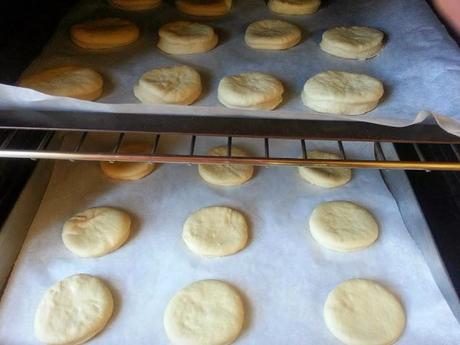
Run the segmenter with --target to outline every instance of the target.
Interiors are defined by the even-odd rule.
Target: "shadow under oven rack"
[[[447,133],[435,125],[419,124],[401,128],[389,127],[360,122],[272,119],[261,119],[234,117],[214,117],[138,114],[127,114],[18,111],[1,111],[0,116],[0,158],[12,158],[101,161],[148,162],[156,163],[217,164],[236,164],[292,166],[337,167],[412,170],[447,170],[460,171],[460,138]],[[308,154],[309,141],[335,141],[343,159],[335,160],[309,159]],[[151,135],[152,145],[149,153],[120,153],[120,148],[127,133],[141,133]],[[197,138],[210,136],[223,138],[227,144],[227,156],[197,155],[195,151]],[[247,157],[232,156],[233,138],[260,138],[263,154]],[[412,145],[419,160],[387,160],[381,145],[385,143],[402,143]],[[88,135],[94,133],[116,133],[116,137],[111,148],[100,152],[89,152],[82,149]],[[374,160],[349,159],[342,142],[370,142],[374,143]],[[187,149],[180,153],[159,152],[158,148],[162,135],[177,134],[188,137],[189,143]],[[451,149],[453,159],[436,161],[427,161],[419,147],[423,144],[447,145]],[[273,139],[291,140],[298,142],[298,155],[291,157],[280,157],[271,154],[270,145]],[[52,138],[70,132],[79,132],[79,138],[72,148],[64,149],[50,145]],[[40,138],[30,145],[14,145],[15,138],[20,137],[24,138],[33,137]]]

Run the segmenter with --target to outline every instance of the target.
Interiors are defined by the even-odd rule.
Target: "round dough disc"
[[[324,32],[320,46],[322,50],[332,55],[345,58],[363,60],[376,56],[383,46],[384,33],[379,30],[367,27],[351,26],[353,27],[337,27]]]
[[[224,15],[230,11],[232,4],[232,0],[176,0],[175,2],[177,9],[184,13],[195,16],[219,16]]]
[[[110,207],[97,207],[88,209],[73,216],[64,223],[62,235],[62,239],[66,248],[81,257],[96,257],[105,255],[119,248],[129,237],[131,225],[131,218],[126,212]]]
[[[224,186],[238,186],[248,181],[253,175],[254,171],[254,167],[250,165],[230,164],[199,164],[198,171],[201,177],[207,182],[213,185]],[[227,156],[227,146],[219,146],[212,149],[208,152],[208,155],[217,156]],[[232,156],[241,157],[247,157],[247,153],[238,147],[232,146]]]
[[[304,86],[302,94],[302,99],[304,104],[315,111],[323,113],[327,113],[349,115],[356,115],[368,112],[375,108],[378,104],[384,93],[383,85],[380,81],[372,77],[366,75],[337,71],[327,71],[318,74],[307,80]]]
[[[162,2],[162,0],[109,0],[109,2],[113,7],[129,11],[140,11],[154,9],[160,6]]]
[[[348,252],[363,249],[371,245],[377,240],[379,233],[379,227],[374,217],[369,211],[362,207],[347,201],[333,201],[329,202],[325,202],[316,207],[312,213],[309,221],[310,231],[314,239],[323,246],[329,249],[342,252]]]
[[[215,33],[213,28],[207,25],[185,21],[176,21],[163,25],[159,30],[159,40],[157,46],[163,51],[169,54],[190,54],[206,52],[214,48],[218,42],[218,37]]]
[[[143,74],[134,88],[134,94],[142,103],[161,104],[175,104],[188,105],[194,102],[200,95],[202,91],[201,79],[199,73],[191,67],[180,65],[182,66],[165,67],[153,69]]]
[[[287,49],[292,47],[299,43],[301,39],[301,32],[298,27],[285,21],[269,19],[267,20],[260,20],[249,25],[245,33],[245,41],[248,46],[255,49],[278,50]]]
[[[95,100],[101,96],[103,89],[103,80],[101,75],[95,71],[89,68],[74,66],[64,66],[45,70],[22,77],[18,84],[19,86],[32,89],[50,95],[76,98],[83,100]]]
[[[226,207],[207,207],[199,210],[190,215],[187,219],[183,227],[183,232],[182,236],[184,241],[190,250],[195,253],[202,256],[225,256],[233,254],[243,249],[246,245],[248,237],[248,226],[244,216],[239,212],[233,209]]]
[[[274,12],[279,14],[290,15],[299,15],[312,14],[316,12],[321,4],[321,0],[269,0],[268,5],[269,9]]]
[[[155,164],[148,162],[109,162],[105,161],[100,163],[100,167],[104,174],[115,180],[131,181],[141,179],[147,176],[153,172],[155,168]],[[133,142],[122,145],[119,151],[121,153],[127,153],[148,154],[152,146],[141,142],[137,143]]]
[[[394,344],[404,331],[406,320],[404,309],[399,301],[392,293],[382,286],[374,281],[362,279],[353,279],[344,282],[337,286],[328,296],[324,306],[324,319],[329,330],[343,343],[349,345],[387,345]]]
[[[66,278],[58,282],[47,290],[41,300],[35,315],[35,334],[39,341],[47,344],[60,345],[73,345],[82,344],[92,338],[103,329],[112,315],[113,307],[113,300],[111,292],[100,279],[86,274],[77,274]]]
[[[284,88],[281,82],[272,76],[268,74],[256,72],[249,72],[231,76],[227,76],[222,79],[218,86],[218,98],[221,103],[228,108],[245,109],[258,109],[271,110],[277,107],[283,100],[282,96]]]
[[[164,316],[164,326],[168,337],[172,344],[177,345],[229,345],[236,339],[241,331],[244,320],[244,307],[241,298],[234,288],[221,281],[215,280],[204,280],[195,282],[181,290],[172,298],[167,307]]]
[[[133,23],[128,20],[119,18],[105,18],[88,21],[73,25],[70,30],[71,40],[77,45],[83,48],[90,49],[108,49],[120,47],[128,45],[136,41],[139,36],[139,28]]]
[[[303,166],[298,168],[299,173],[301,177],[312,184],[325,188],[332,188],[342,186],[346,184],[350,181],[352,174],[351,169],[347,168],[314,168]],[[338,160],[343,158],[333,153],[318,151],[308,151],[307,155],[309,159],[325,159]]]

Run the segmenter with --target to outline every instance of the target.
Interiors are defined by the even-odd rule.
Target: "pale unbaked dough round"
[[[177,8],[182,12],[190,15],[197,16],[219,16],[224,15],[230,11],[232,4],[232,0],[176,0],[175,3]]]
[[[134,88],[134,94],[142,103],[161,104],[173,104],[188,105],[194,102],[200,95],[202,91],[201,77],[195,69],[184,65],[180,66],[166,67],[153,69],[143,74]]]
[[[351,169],[347,168],[327,168],[309,167],[303,166],[298,168],[299,173],[301,177],[312,184],[322,187],[327,188],[332,188],[342,186],[346,184],[350,181],[352,174]],[[309,159],[325,159],[338,160],[343,158],[333,153],[320,151],[308,151],[307,155]]]
[[[207,25],[186,21],[176,21],[163,25],[159,30],[159,39],[157,46],[163,51],[169,54],[192,54],[205,52],[214,48],[218,42],[218,37],[213,28]]]
[[[269,9],[274,12],[279,14],[292,15],[299,15],[312,14],[316,12],[321,4],[321,0],[269,0],[268,5]]]
[[[363,249],[371,245],[377,240],[379,233],[379,227],[373,215],[366,209],[353,203],[346,201],[332,201],[325,202],[316,207],[312,213],[309,222],[310,232],[315,240],[323,246],[329,249],[342,252],[348,252]]]
[[[81,257],[96,257],[105,255],[119,248],[129,237],[131,225],[131,218],[128,213],[111,207],[96,207],[88,209],[73,216],[64,223],[62,235],[62,239],[66,248]]]
[[[281,82],[272,76],[268,74],[256,72],[250,72],[225,77],[221,80],[218,86],[218,100],[225,106],[229,108],[244,109],[256,109],[271,110],[277,107],[283,100],[282,96],[284,88]]]
[[[248,26],[245,33],[245,41],[247,45],[254,49],[277,50],[287,49],[292,47],[299,43],[301,39],[301,32],[298,27],[285,21],[270,19],[265,20],[261,20],[253,23]]]
[[[154,9],[160,6],[162,2],[162,0],[109,0],[109,2],[112,6],[123,10],[132,11],[140,11]]]
[[[141,179],[152,173],[155,168],[155,164],[147,162],[112,162],[104,161],[100,163],[101,170],[105,173],[104,174],[115,180],[131,181]],[[119,150],[120,153],[127,153],[148,154],[151,150],[152,146],[146,143],[138,142],[133,142],[129,143],[123,144]]]
[[[337,286],[328,296],[324,306],[324,318],[327,326],[332,333],[343,343],[349,345],[390,345],[395,343],[404,331],[406,320],[405,312],[401,304],[393,294],[381,285],[373,281],[364,279],[353,279],[344,282]]]
[[[111,292],[101,280],[90,275],[84,274],[77,274],[66,278],[58,282],[47,290],[41,300],[35,315],[35,334],[39,341],[47,344],[60,345],[73,345],[82,344],[90,339],[103,330],[112,315],[113,307],[113,300]]]
[[[303,88],[302,97],[303,103],[308,107],[317,112],[348,115],[359,115],[370,111],[377,106],[384,93],[383,85],[380,81],[372,77],[363,74],[359,74],[337,71],[327,71],[318,74],[308,79]]]
[[[166,309],[164,316],[164,326],[168,337],[173,345],[229,345],[235,341],[241,331],[244,321],[244,306],[242,300],[237,291],[226,283],[216,280],[203,280],[195,282],[179,291],[171,300]]]
[[[204,256],[225,256],[233,254],[243,249],[246,245],[248,237],[248,226],[245,217],[239,212],[231,208],[215,206],[203,208],[193,213],[189,216],[184,224],[182,238],[190,250],[199,255]]]
[[[198,171],[201,177],[207,182],[214,185],[223,186],[238,186],[248,181],[253,175],[254,171],[254,167],[250,165],[234,164],[199,164]],[[219,146],[212,149],[208,152],[208,155],[217,156],[227,156],[227,146]],[[235,146],[232,146],[231,156],[247,157],[247,153],[243,150]]]
[[[101,19],[96,19],[73,25],[70,30],[70,35],[73,42],[82,48],[100,50],[98,49],[108,49],[120,47],[128,45],[136,41],[139,36],[139,29],[137,25],[128,20],[120,18],[103,18]]]
[[[376,56],[383,46],[384,33],[379,30],[367,27],[351,26],[353,27],[337,27],[324,32],[320,46],[322,50],[332,55],[345,58],[363,60]]]
[[[90,68],[74,66],[63,66],[44,70],[22,77],[18,84],[19,86],[36,90],[49,95],[77,98],[83,100],[95,100],[101,96],[103,89],[103,80],[101,75]]]

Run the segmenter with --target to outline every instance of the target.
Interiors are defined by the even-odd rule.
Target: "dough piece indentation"
[[[281,50],[291,48],[300,42],[301,38],[301,32],[298,27],[285,21],[269,19],[267,20],[260,20],[249,25],[245,33],[245,41],[247,45],[254,49],[277,50]]]

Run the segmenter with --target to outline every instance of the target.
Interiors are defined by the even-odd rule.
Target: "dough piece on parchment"
[[[332,201],[325,202],[316,207],[312,213],[309,222],[310,232],[314,239],[321,245],[329,249],[342,252],[349,252],[363,249],[371,245],[377,240],[379,233],[379,227],[373,215],[366,209],[353,203],[346,201]]]
[[[374,281],[363,279],[352,279],[339,284],[328,296],[324,306],[324,319],[329,330],[343,343],[349,345],[390,345],[395,343],[404,331],[406,320],[405,312],[400,302],[392,293],[382,286]]]
[[[299,15],[312,14],[316,12],[321,4],[321,0],[269,0],[268,5],[269,9],[274,12],[279,14],[292,15]]]
[[[250,165],[234,164],[199,164],[198,171],[201,177],[207,182],[213,185],[224,186],[238,186],[248,181],[253,175],[254,171],[254,167]],[[215,156],[227,156],[227,146],[219,146],[212,149],[208,152],[208,155]],[[238,157],[247,157],[247,153],[243,150],[233,145],[231,155]]]
[[[176,0],[175,3],[177,8],[182,12],[190,15],[197,16],[203,16],[207,17],[220,16],[227,14],[230,10],[232,6],[232,0]]]
[[[350,181],[352,174],[351,169],[347,168],[323,168],[302,166],[297,169],[301,177],[312,184],[325,188],[333,188],[345,185]],[[318,151],[308,151],[307,155],[309,159],[325,159],[338,160],[342,158],[336,154],[328,152]]]
[[[248,239],[248,225],[244,216],[239,212],[233,209],[226,207],[215,206],[203,208],[193,213],[189,216],[184,224],[182,237],[188,248],[193,252],[199,255],[212,257],[232,255],[245,247]]]
[[[358,59],[362,60],[371,58],[377,55],[383,46],[384,33],[379,30],[367,27],[351,26],[353,27],[337,27],[324,32],[320,44],[320,48],[324,51],[332,55],[350,59]]]
[[[165,311],[164,318],[164,325],[167,336],[173,345],[229,345],[235,341],[241,331],[244,321],[244,306],[241,298],[236,290],[226,283],[216,280],[203,280],[192,283],[178,292],[170,301]]]
[[[219,82],[218,89],[218,100],[225,106],[229,108],[242,109],[254,109],[271,110],[277,107],[283,100],[282,96],[284,88],[281,82],[274,77],[268,74],[256,72],[250,72],[225,77]]]
[[[100,50],[122,47],[130,44],[136,41],[139,37],[139,29],[137,25],[128,20],[120,18],[103,18],[101,19],[96,19],[73,25],[70,30],[70,35],[73,42],[80,47],[87,49]]]
[[[82,344],[101,332],[111,317],[113,309],[113,300],[111,292],[101,280],[90,275],[84,274],[77,274],[66,278],[58,282],[47,290],[41,300],[35,315],[35,334],[39,341],[47,344],[60,345],[73,345]]]
[[[202,53],[212,49],[218,44],[218,37],[213,28],[207,25],[186,21],[176,21],[163,25],[159,30],[159,39],[157,46],[163,51],[169,54],[189,54]]]
[[[302,94],[302,98],[304,105],[317,112],[326,113],[348,115],[356,115],[363,114],[370,111],[376,107],[383,96],[384,92],[383,84],[375,78],[366,75],[339,71],[326,71],[318,74],[308,79],[304,86]]]
[[[162,0],[109,0],[109,2],[113,7],[124,10],[131,11],[138,11],[149,10],[154,9],[160,6],[162,2]]]
[[[156,68],[144,73],[134,88],[134,94],[142,103],[159,104],[173,104],[188,105],[192,103],[201,95],[202,89],[201,78],[198,72],[194,69],[184,65],[179,66]]]
[[[141,179],[147,176],[153,172],[156,164],[148,162],[111,162],[105,161],[100,163],[100,167],[104,174],[113,179],[125,181],[131,181]],[[124,143],[119,150],[120,153],[124,153],[149,154],[152,148],[152,146],[146,143],[138,142],[131,142],[127,143]]]
[[[129,236],[131,227],[131,218],[129,214],[123,211],[110,207],[96,207],[88,209],[73,216],[64,223],[62,235],[62,239],[66,248],[81,257],[96,257],[105,255],[117,249],[125,243]]]
[[[247,27],[245,34],[245,41],[247,45],[254,49],[277,50],[281,50],[290,48],[298,44],[301,39],[301,30],[295,25],[285,21],[272,19],[267,19],[254,22]]]

